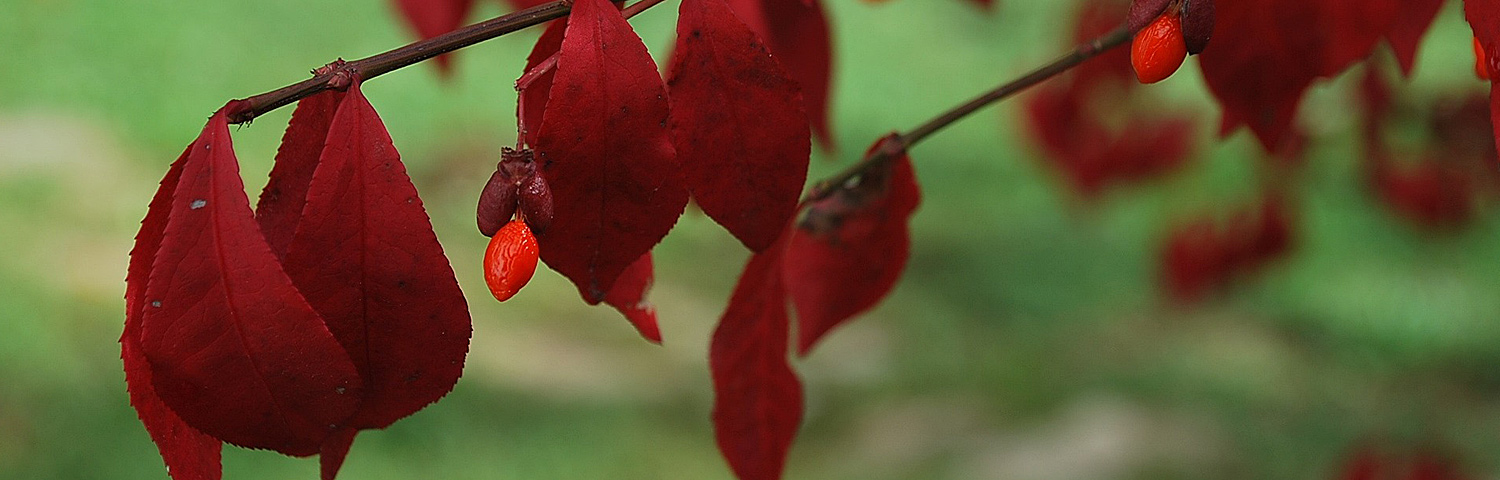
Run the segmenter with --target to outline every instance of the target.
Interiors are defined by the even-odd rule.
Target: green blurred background
[[[1148,185],[1113,189],[1096,205],[1081,205],[1041,160],[1013,101],[954,126],[912,151],[926,200],[913,221],[914,253],[904,280],[879,308],[833,335],[798,367],[806,382],[808,414],[788,464],[788,479],[1329,479],[1359,444],[1444,451],[1479,478],[1500,467],[1500,217],[1488,211],[1471,227],[1445,236],[1421,233],[1380,207],[1358,179],[1349,93],[1357,72],[1315,87],[1302,116],[1315,135],[1301,180],[1300,243],[1295,255],[1204,304],[1183,308],[1164,301],[1157,285],[1156,247],[1175,218],[1253,199],[1261,152],[1245,132],[1216,142],[1217,111],[1192,66],[1135,101],[1197,112],[1202,148],[1186,172]],[[166,479],[160,458],[127,402],[118,352],[127,251],[150,196],[167,165],[223,101],[283,86],[335,57],[361,58],[410,40],[386,1],[370,0],[154,1],[0,0],[0,286],[0,479]],[[470,47],[457,58],[457,75],[444,82],[426,65],[393,73],[365,86],[402,152],[471,304],[475,333],[465,376],[447,399],[389,428],[361,435],[341,476],[348,479],[729,479],[712,440],[706,342],[747,253],[702,215],[687,215],[659,248],[655,291],[666,344],[649,346],[611,309],[586,307],[563,278],[544,269],[517,298],[501,306],[488,297],[478,269],[485,241],[472,227],[473,203],[502,146],[514,142],[514,81],[537,30]],[[840,149],[813,161],[813,179],[832,172],[885,132],[905,128],[1066,50],[1075,1],[1008,0],[990,15],[958,0],[900,0],[878,5],[830,0],[836,45],[835,126]],[[1446,7],[1424,44],[1415,79],[1399,93],[1420,100],[1484,90],[1472,77],[1468,29],[1456,1]],[[258,192],[291,109],[282,109],[234,131],[248,189]],[[316,461],[228,447],[225,478],[316,478]],[[671,43],[674,1],[634,21],[658,55]],[[481,2],[481,16],[500,14],[499,2]]]

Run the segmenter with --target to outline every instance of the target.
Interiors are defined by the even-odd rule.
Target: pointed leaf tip
[[[551,91],[568,93],[549,97],[536,146],[537,158],[553,199],[553,220],[539,239],[542,260],[550,267],[572,280],[588,303],[600,303],[623,271],[662,239],[680,216],[687,202],[667,125],[668,109],[665,89],[652,59],[621,13],[606,0],[577,0],[562,43]]]
[[[710,362],[715,391],[713,416],[717,445],[739,480],[776,480],[781,478],[787,455],[801,423],[803,412],[802,386],[788,359],[789,322],[786,301],[786,285],[781,271],[788,237],[784,236],[769,248],[752,256],[739,280],[711,341]]]
[[[351,359],[365,386],[358,396],[359,408],[341,425],[355,429],[382,428],[446,396],[461,375],[472,329],[467,305],[421,201],[378,114],[356,84],[349,88],[332,118],[316,169],[307,188],[302,219],[286,251],[286,273],[324,320],[328,329]]]
[[[654,282],[654,268],[652,254],[648,252],[629,266],[621,275],[605,298],[605,302],[625,316],[644,338],[653,343],[660,344],[662,339],[657,320],[656,308],[645,298]]]
[[[332,427],[346,420],[356,407],[360,381],[349,358],[285,274],[254,221],[239,173],[223,111],[214,115],[188,153],[170,203],[168,218],[145,291],[140,340],[153,376],[151,383],[164,403],[190,426],[227,442],[252,448],[264,448],[299,456],[315,454]]]
[[[145,292],[154,259],[161,244],[175,190],[180,180],[183,164],[191,151],[191,145],[169,168],[149,206],[130,255],[127,277],[125,325],[120,339],[122,359],[130,402],[162,457],[169,473],[174,480],[217,480],[222,477],[221,458],[222,445],[220,441],[191,427],[167,407],[156,393],[149,363],[141,349],[141,318],[146,307]]]
[[[754,252],[769,247],[796,211],[798,196],[805,181],[811,147],[809,126],[797,84],[789,79],[757,34],[742,22],[723,0],[687,0],[682,3],[671,70],[672,127],[679,160],[688,187],[700,208]]]

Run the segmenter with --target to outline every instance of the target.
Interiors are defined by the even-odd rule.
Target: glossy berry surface
[[[1168,78],[1181,66],[1187,55],[1187,50],[1180,17],[1174,12],[1168,12],[1163,14],[1136,34],[1132,42],[1131,57],[1132,66],[1139,81],[1144,84],[1152,84]]]
[[[533,275],[537,265],[539,254],[537,241],[523,220],[513,219],[495,233],[487,248],[483,263],[485,278],[491,292],[498,301],[508,300],[527,284]]]

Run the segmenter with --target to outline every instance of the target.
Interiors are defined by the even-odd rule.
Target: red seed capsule
[[[1180,17],[1174,11],[1168,11],[1157,18],[1150,24],[1136,34],[1133,40],[1131,55],[1132,65],[1139,81],[1144,84],[1152,84],[1168,78],[1180,67],[1187,55],[1187,51]]]
[[[537,241],[523,220],[513,219],[498,231],[491,239],[484,258],[484,268],[485,278],[491,292],[498,301],[508,300],[527,284],[533,275],[537,265],[539,254]]]
[[[1487,56],[1483,46],[1477,37],[1473,39],[1473,46],[1475,57],[1475,74],[1482,80],[1491,80],[1491,73],[1488,65]]]

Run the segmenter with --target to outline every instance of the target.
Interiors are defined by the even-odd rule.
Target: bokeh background
[[[1217,141],[1218,114],[1192,61],[1175,78],[1131,97],[1139,105],[1194,112],[1200,146],[1183,172],[1080,201],[1026,133],[1018,102],[1010,102],[949,128],[911,152],[926,196],[914,219],[911,266],[891,297],[796,364],[807,384],[808,414],[788,466],[789,479],[1333,479],[1356,448],[1437,452],[1476,478],[1495,478],[1500,455],[1500,215],[1483,208],[1473,224],[1440,234],[1414,227],[1381,206],[1360,178],[1352,93],[1360,70],[1314,87],[1302,113],[1312,135],[1298,182],[1297,250],[1205,301],[1186,306],[1166,300],[1159,283],[1159,244],[1178,219],[1251,201],[1263,186],[1261,149],[1244,131]],[[149,1],[0,0],[0,479],[166,479],[160,458],[127,402],[118,350],[127,251],[150,196],[168,164],[222,102],[282,86],[336,57],[363,57],[411,40],[387,2],[376,0]],[[395,72],[365,86],[406,161],[471,304],[475,333],[465,375],[449,397],[384,431],[361,434],[341,479],[729,479],[712,440],[706,342],[748,253],[706,217],[689,214],[658,249],[655,292],[666,344],[648,345],[613,310],[585,306],[565,279],[544,269],[516,299],[499,305],[485,291],[479,268],[485,241],[473,228],[473,204],[503,145],[514,142],[514,80],[538,31],[531,30],[466,49],[446,82],[426,65]],[[838,150],[815,157],[811,178],[830,174],[890,130],[903,129],[1067,50],[1077,2],[1007,0],[989,14],[958,0],[902,0],[877,4],[831,0],[837,57],[834,103]],[[1485,91],[1472,74],[1469,31],[1457,2],[1449,4],[1426,39],[1413,80],[1396,91],[1416,103]],[[284,109],[233,130],[248,189],[259,191],[291,109]],[[316,461],[228,447],[225,478],[316,478]],[[660,56],[670,44],[675,1],[637,18],[640,34]],[[500,14],[500,2],[481,2],[481,16]]]

